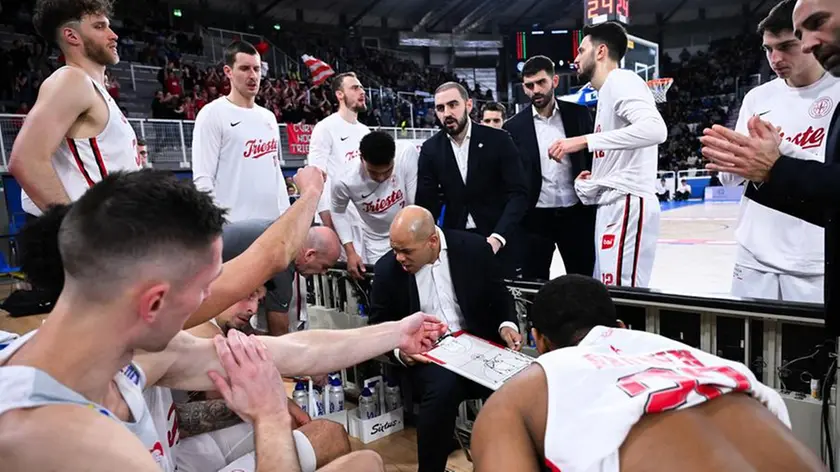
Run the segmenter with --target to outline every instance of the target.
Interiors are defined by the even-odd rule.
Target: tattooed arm
[[[176,403],[176,407],[179,423],[179,431],[181,439],[226,428],[242,422],[242,419],[235,413],[228,408],[223,399],[212,399],[214,400],[196,401],[185,403]]]

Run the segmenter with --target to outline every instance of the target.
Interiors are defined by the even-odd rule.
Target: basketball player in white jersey
[[[575,59],[578,75],[599,91],[594,134],[556,141],[549,150],[549,156],[559,161],[566,154],[586,149],[593,153],[592,171],[583,171],[575,182],[575,189],[583,204],[598,205],[595,230],[596,260],[594,276],[608,285],[647,287],[651,276],[659,230],[660,207],[655,191],[658,156],[657,146],[667,138],[667,128],[656,106],[653,96],[643,80],[633,72],[618,67],[627,49],[628,39],[625,29],[615,21],[584,28],[584,36]]]
[[[276,219],[289,207],[290,203],[282,171],[279,127],[273,113],[255,103],[255,97],[260,89],[261,67],[260,55],[253,45],[244,41],[234,41],[225,50],[224,72],[232,84],[230,93],[213,101],[201,109],[196,118],[192,144],[193,179],[198,189],[211,192],[218,206],[229,209],[228,220],[234,222],[251,219]]]
[[[355,330],[302,332],[281,337],[249,338],[233,330],[226,339],[202,340],[180,331],[192,312],[217,314],[247,295],[290,261],[290,245],[302,244],[324,185],[321,171],[310,167],[300,170],[296,182],[303,195],[246,253],[221,267],[221,233],[224,211],[215,206],[209,196],[169,173],[150,170],[111,174],[83,195],[61,219],[40,218],[28,229],[52,234],[56,244],[44,244],[46,251],[60,251],[60,260],[41,270],[65,273],[62,293],[46,322],[39,329],[19,338],[0,352],[0,446],[5,466],[13,470],[171,470],[170,459],[153,425],[141,389],[154,385],[183,390],[219,390],[233,411],[253,422],[256,431],[257,471],[298,469],[286,403],[270,400],[284,394],[277,369],[268,370],[262,365],[269,361],[290,374],[332,371],[399,347],[415,353],[427,350],[447,326],[431,316],[419,313],[400,322]],[[229,380],[222,376],[223,368],[231,374]]]
[[[362,138],[360,144],[360,160],[351,163],[332,185],[331,213],[333,222],[347,255],[348,270],[353,277],[361,279],[365,271],[365,264],[374,265],[380,257],[390,250],[390,226],[398,212],[408,205],[413,205],[417,184],[417,166],[419,154],[415,145],[410,142],[397,143],[389,133],[375,130]],[[364,240],[356,241],[353,231],[354,226],[360,228]],[[346,211],[350,203],[358,210],[355,216]]]
[[[110,27],[111,2],[104,0],[38,0],[35,6],[33,20],[36,29],[42,37],[57,44],[66,58],[66,65],[53,72],[41,85],[36,103],[27,116],[13,146],[8,169],[22,187],[22,210],[37,217],[48,205],[72,202],[110,172],[121,170],[136,170],[141,167],[137,156],[135,132],[105,87],[105,67],[118,63],[117,36]]]
[[[347,72],[335,76],[331,83],[331,89],[338,102],[339,110],[315,125],[310,138],[308,164],[318,167],[328,174],[327,189],[331,186],[331,182],[337,179],[344,172],[345,166],[358,160],[360,139],[370,132],[369,128],[358,121],[358,114],[367,111],[365,91],[354,72]],[[331,193],[328,189],[322,196],[318,209],[318,215],[324,224],[335,229],[330,212],[330,203]],[[357,230],[354,235],[354,240],[361,241],[362,234]],[[351,206],[350,213],[355,215],[356,209]]]
[[[780,128],[783,138],[780,148],[781,154],[802,159],[824,161],[828,129],[840,96],[840,80],[827,73],[813,55],[802,53],[800,41],[794,36],[792,16],[796,0],[784,0],[775,6],[758,26],[769,64],[778,77],[749,91],[743,100],[736,128],[737,132],[749,136],[748,122],[754,115]],[[737,243],[736,256],[731,288],[733,296],[823,303],[824,269],[824,229],[814,224],[794,217],[767,206],[767,195],[761,192],[760,185],[747,181],[735,235]],[[730,186],[741,185],[746,180],[736,174],[720,173],[721,183]]]
[[[710,354],[653,333],[623,329],[606,286],[591,277],[568,274],[545,284],[536,296],[529,318],[540,355],[534,364],[516,376],[491,396],[480,412],[473,430],[471,450],[476,472],[495,471],[632,472],[645,471],[722,472],[763,471],[822,471],[826,469],[812,451],[793,436],[785,403],[776,391],[760,383],[746,366]]]

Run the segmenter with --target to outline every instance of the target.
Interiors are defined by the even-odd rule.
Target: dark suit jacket
[[[771,169],[768,181],[758,187],[748,183],[747,195],[757,202],[825,228],[825,286],[824,293],[826,316],[827,335],[836,337],[840,335],[840,275],[835,271],[840,261],[835,243],[840,234],[840,153],[840,106],[837,106],[832,119],[832,124],[827,135],[825,162],[809,161],[782,156]]]
[[[496,233],[507,239],[517,229],[527,209],[527,189],[517,149],[509,135],[504,131],[472,123],[466,184],[462,178],[450,140],[445,131],[440,131],[422,145],[418,163],[418,180],[415,203],[431,211],[437,221],[443,204],[447,205],[442,227],[452,229],[465,229],[468,214],[472,215],[478,231],[486,237]]]
[[[505,123],[503,128],[508,131],[518,148],[522,159],[529,191],[528,209],[535,208],[541,191],[542,179],[539,148],[534,124],[533,107],[528,106]],[[594,125],[591,115],[586,107],[556,99],[565,132],[567,137],[574,137],[588,134],[593,132]],[[592,164],[592,154],[585,149],[567,156],[571,159],[573,181],[584,170],[591,170]]]
[[[502,343],[498,330],[502,322],[510,321],[518,325],[513,299],[503,282],[498,263],[484,237],[477,234],[454,230],[443,230],[447,245],[447,253],[455,296],[463,314],[464,322],[463,329],[472,334],[491,341]],[[420,310],[420,303],[415,276],[406,272],[397,261],[393,249],[381,257],[375,266],[371,297],[370,324],[399,320]]]

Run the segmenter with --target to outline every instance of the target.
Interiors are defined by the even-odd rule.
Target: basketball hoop
[[[647,81],[647,83],[657,103],[662,103],[667,101],[666,96],[668,91],[673,83],[673,78],[661,78]]]

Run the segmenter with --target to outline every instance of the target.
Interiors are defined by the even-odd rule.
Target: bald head
[[[304,245],[299,252],[298,256],[295,261],[295,267],[300,274],[309,275],[324,273],[326,270],[334,265],[340,256],[341,248],[340,241],[335,231],[325,226],[317,226],[309,229]]]
[[[435,230],[435,224],[433,216],[427,209],[414,205],[406,207],[399,212],[395,218],[390,228],[392,240],[396,232],[400,239],[409,238],[413,241],[417,241],[424,240],[431,236]]]

